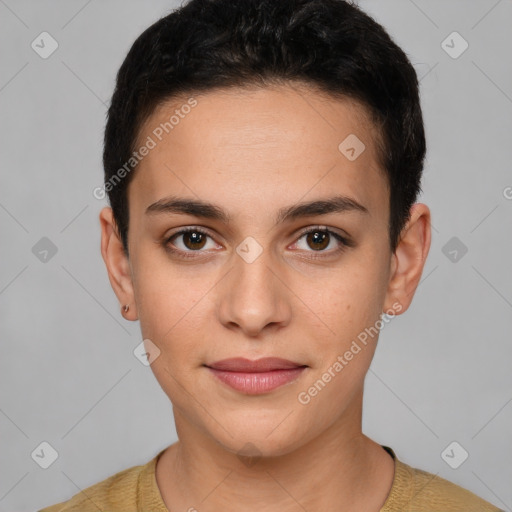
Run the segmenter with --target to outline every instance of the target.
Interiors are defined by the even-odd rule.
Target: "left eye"
[[[307,247],[313,249],[313,252],[336,252],[342,249],[349,244],[347,239],[335,232],[325,228],[317,227],[306,231],[301,234],[299,241],[295,243],[300,250],[305,248],[300,246],[300,240],[305,239],[305,243],[307,246],[305,249],[307,252]],[[336,241],[339,247],[330,251],[325,250]]]

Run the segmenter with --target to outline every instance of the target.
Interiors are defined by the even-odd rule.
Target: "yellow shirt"
[[[156,482],[155,473],[156,462],[165,448],[146,464],[132,467],[117,473],[85,489],[67,501],[43,509],[38,512],[169,512],[164,503]],[[504,512],[467,490],[435,475],[409,466],[397,459],[392,449],[384,446],[395,462],[395,474],[390,492],[380,512]]]

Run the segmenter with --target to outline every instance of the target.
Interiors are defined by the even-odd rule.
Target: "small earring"
[[[128,312],[129,308],[129,305],[128,304],[123,306],[123,310],[125,313]]]

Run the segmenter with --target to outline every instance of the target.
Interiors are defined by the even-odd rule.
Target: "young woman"
[[[146,357],[155,376],[172,403],[179,440],[144,465],[129,468],[44,511],[278,511],[494,511],[499,510],[463,488],[399,461],[390,447],[382,446],[363,434],[361,425],[364,380],[376,348],[379,330],[389,318],[407,311],[419,282],[430,245],[430,212],[426,205],[417,202],[425,153],[425,140],[416,73],[407,58],[382,27],[356,7],[341,0],[193,0],[148,28],[135,42],[120,69],[106,127],[104,152],[105,186],[97,194],[108,193],[111,207],[101,211],[102,254],[124,318],[140,321]]]

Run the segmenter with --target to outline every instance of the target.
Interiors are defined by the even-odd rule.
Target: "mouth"
[[[213,369],[225,371],[255,373],[260,373],[278,370],[283,370],[294,369],[306,366],[289,360],[272,357],[266,357],[254,361],[244,358],[231,358],[215,362],[206,366]]]
[[[308,366],[284,359],[269,357],[253,361],[243,358],[232,358],[205,365],[215,377],[225,384],[236,390],[245,394],[255,395],[269,392],[295,380],[301,375]]]

